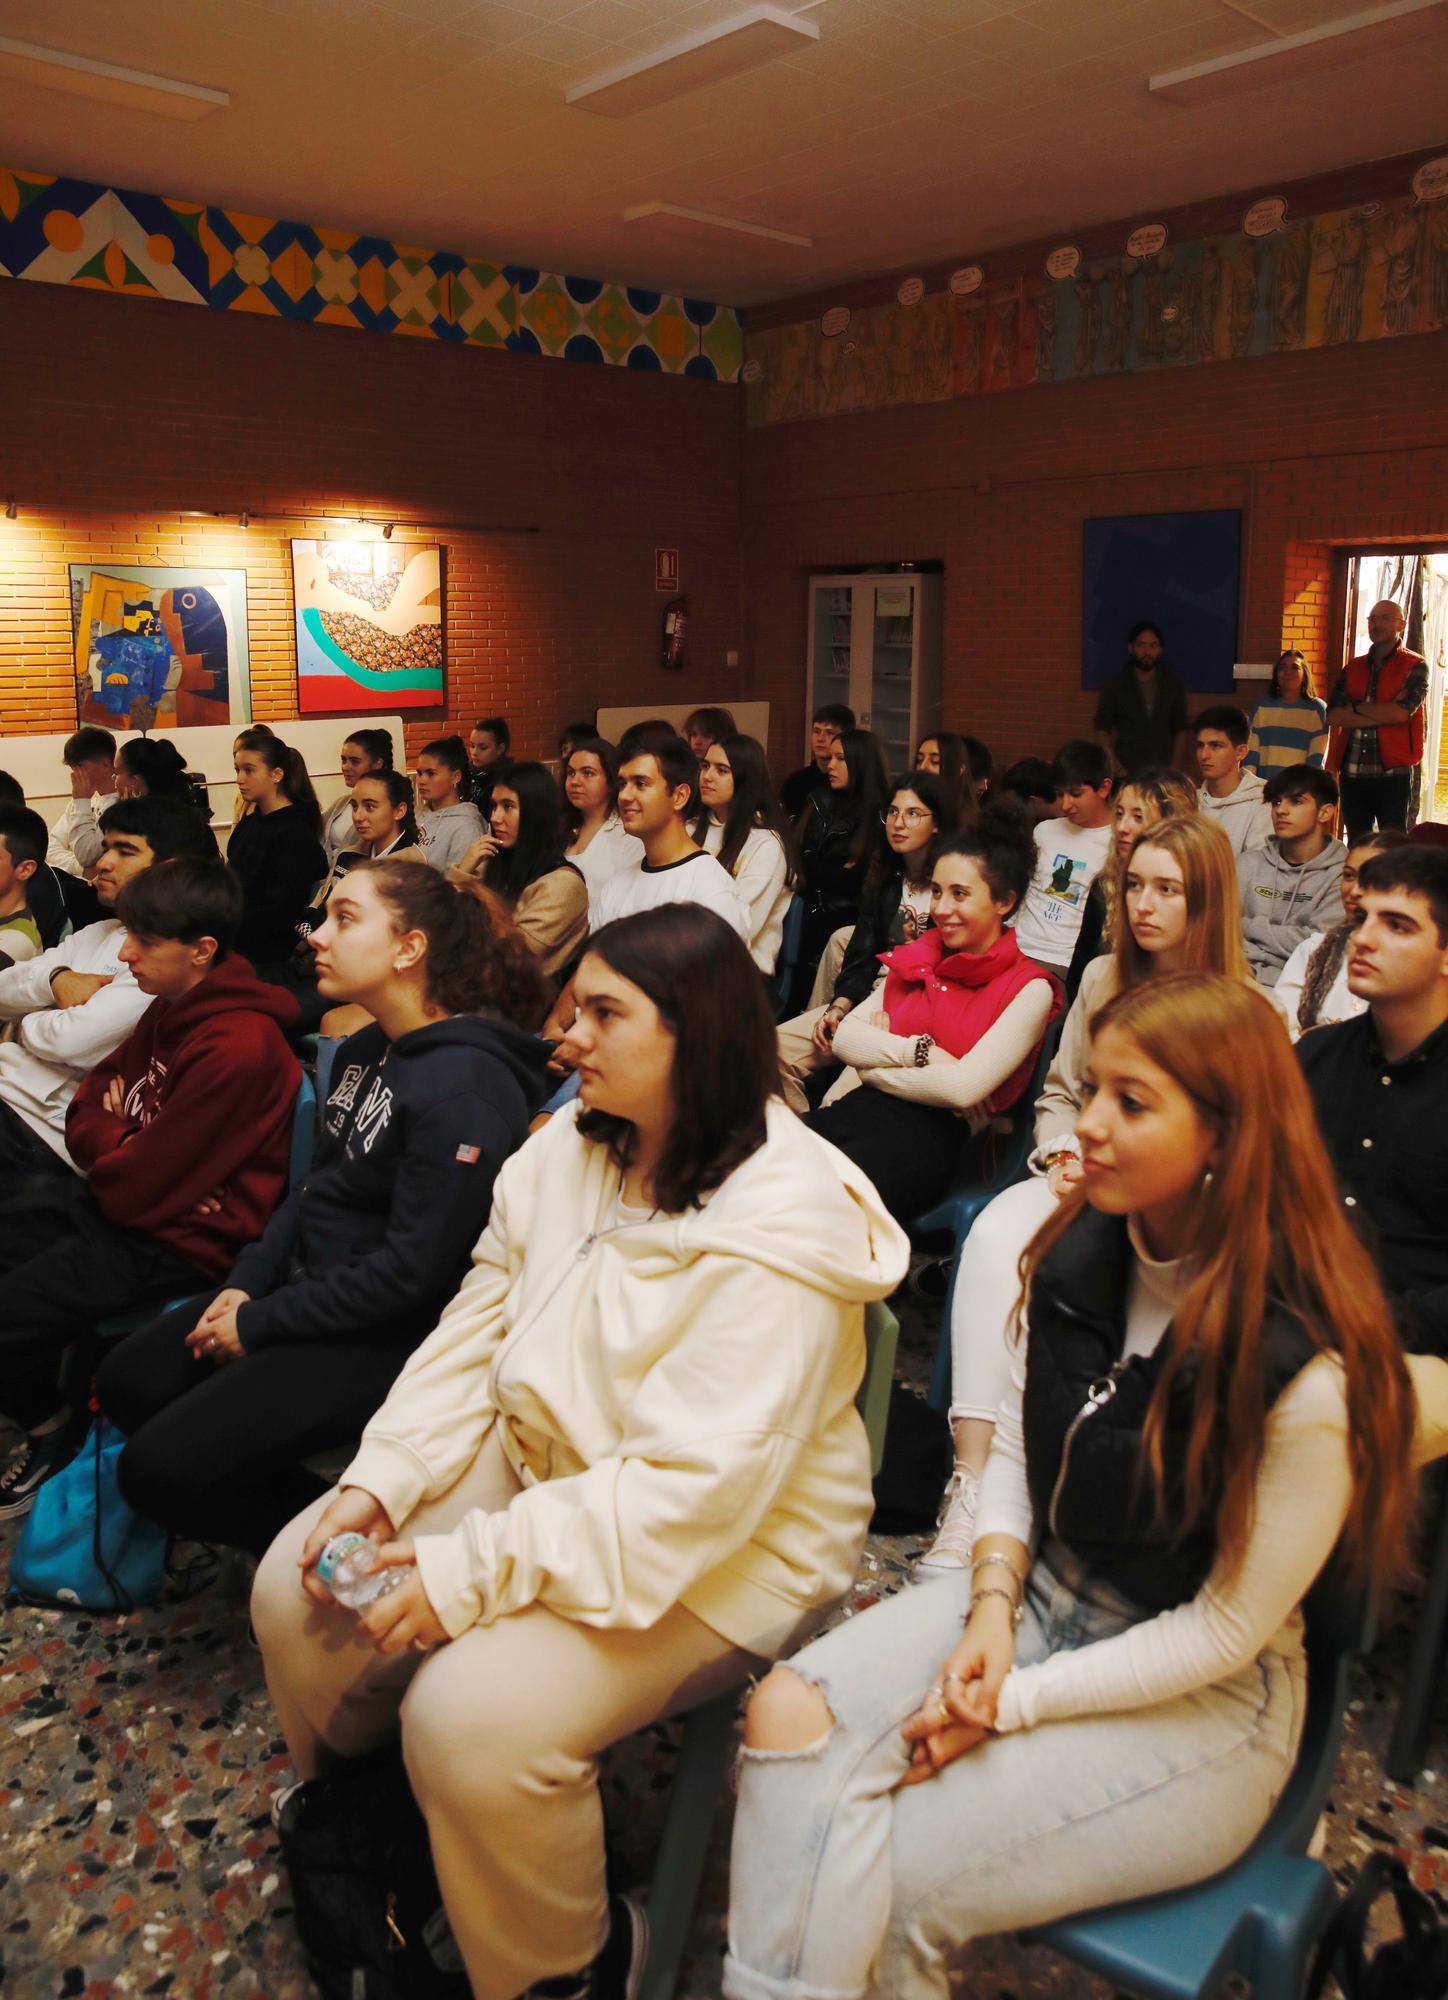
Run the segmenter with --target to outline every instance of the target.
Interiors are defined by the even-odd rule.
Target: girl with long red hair
[[[919,1584],[833,1631],[762,1682],[748,1708],[724,1993],[732,2000],[783,2000],[802,1993],[944,2000],[949,1953],[970,1939],[1206,1878],[1238,1857],[1260,1830],[1293,1767],[1306,1705],[1301,1603],[1339,1542],[1349,1577],[1380,1591],[1400,1568],[1412,1503],[1414,1461],[1448,1450],[1448,1364],[1401,1353],[1372,1262],[1344,1219],[1305,1084],[1269,999],[1229,977],[1175,974],[1121,992],[1095,1019],[1079,1131],[1085,1176],[1027,1248],[1015,1372],[981,1490],[973,1568]]]

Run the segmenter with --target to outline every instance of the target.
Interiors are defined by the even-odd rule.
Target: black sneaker
[[[11,1452],[0,1474],[0,1519],[16,1517],[28,1512],[41,1485],[70,1462],[77,1454],[79,1443],[70,1424],[65,1424],[54,1431],[38,1436],[27,1434]]]
[[[614,1895],[609,1902],[610,1929],[603,1947],[592,1963],[578,1973],[537,1982],[529,1989],[528,2000],[637,2000],[647,1962],[649,1935],[647,1917],[641,1905],[628,1895]]]

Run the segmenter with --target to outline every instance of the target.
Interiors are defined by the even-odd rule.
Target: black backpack
[[[399,1755],[394,1751],[333,1777],[304,1782],[285,1800],[278,1818],[279,1839],[291,1884],[296,1927],[324,2000],[470,2000],[470,1990],[444,1911],[432,1863],[425,1822],[415,1802]]]
[[[1444,2000],[1448,1993],[1448,1940],[1432,1900],[1413,1886],[1403,1862],[1381,1850],[1369,1856],[1331,1919],[1315,1958],[1304,2000],[1321,2000],[1333,1975],[1345,2000]],[[1395,1901],[1403,1936],[1380,1944],[1369,1959],[1364,1948],[1368,1921],[1373,1905],[1387,1892]]]

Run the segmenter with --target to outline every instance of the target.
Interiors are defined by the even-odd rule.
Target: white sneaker
[[[933,1544],[918,1560],[917,1569],[928,1572],[963,1571],[969,1564],[973,1543],[975,1514],[979,1491],[979,1477],[957,1466],[946,1487]]]

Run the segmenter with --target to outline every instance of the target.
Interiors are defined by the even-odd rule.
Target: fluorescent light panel
[[[812,247],[814,239],[665,202],[650,202],[626,207],[622,213],[624,222],[647,224],[662,232],[677,236],[711,238],[721,231],[784,246]]]
[[[568,105],[609,117],[628,117],[819,41],[819,27],[773,5],[756,5],[729,19],[685,36],[646,56],[602,72],[568,89],[565,100]]]
[[[23,83],[184,121],[196,121],[230,105],[231,99],[227,92],[36,45],[0,35],[0,75]]]
[[[1443,0],[1391,0],[1385,4],[1233,53],[1151,77],[1147,87],[1157,99],[1184,106],[1208,102],[1262,86],[1293,81],[1350,60],[1379,59],[1385,53],[1442,33],[1448,26],[1448,4]]]

